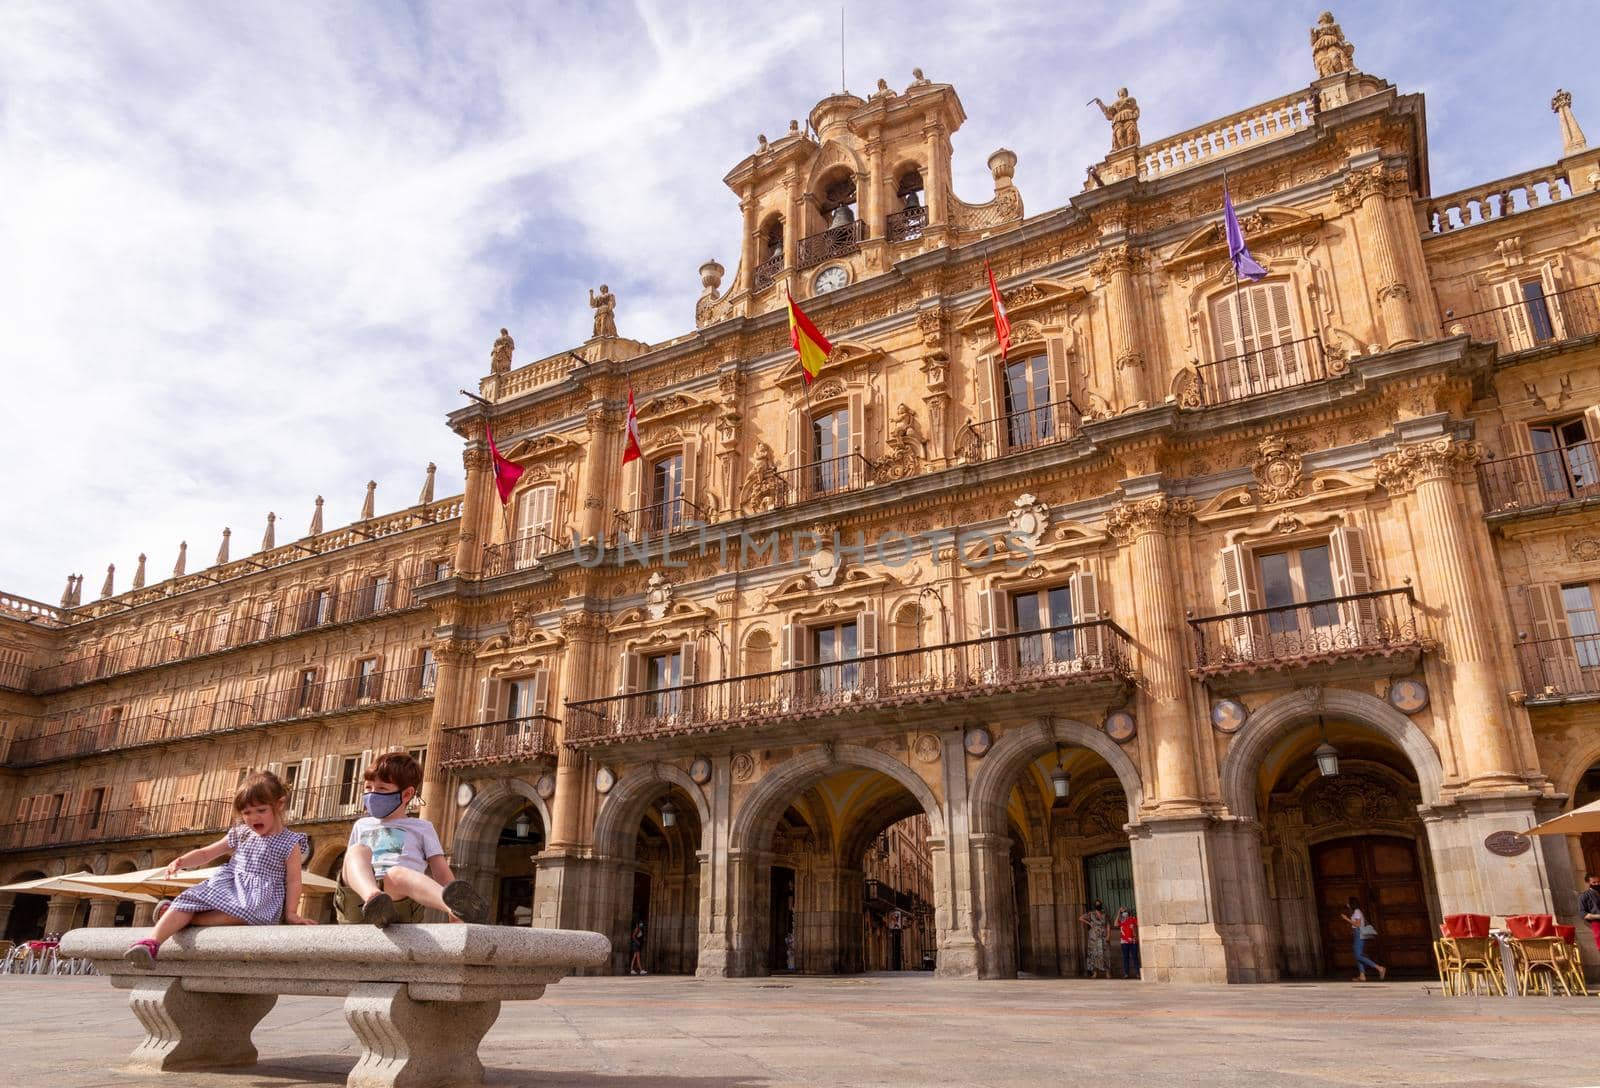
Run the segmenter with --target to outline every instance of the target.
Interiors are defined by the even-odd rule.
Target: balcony
[[[1532,281],[1517,288],[1525,292],[1522,298],[1507,304],[1458,316],[1447,310],[1442,323],[1452,335],[1469,334],[1473,340],[1495,342],[1503,356],[1560,344],[1564,342],[1600,334],[1600,284],[1591,284],[1546,294],[1541,283]]]
[[[1197,366],[1196,390],[1201,406],[1208,407],[1237,401],[1262,394],[1318,382],[1328,377],[1323,343],[1318,336],[1308,336]]]
[[[614,535],[619,537],[625,534],[633,541],[673,534],[694,527],[709,524],[712,519],[709,513],[689,499],[680,497],[655,503],[628,511],[619,511],[614,516]]]
[[[1109,620],[1098,621],[894,652],[567,704],[566,744],[576,747],[595,747],[629,741],[717,732],[831,717],[853,725],[927,720],[929,706],[980,699],[1004,700],[1017,710],[1048,706],[1059,711],[1078,702],[1102,710],[1124,694],[1131,683],[1130,640],[1126,632]]]
[[[786,486],[785,493],[791,502],[801,502],[862,489],[873,481],[871,464],[858,452],[778,471]]]
[[[918,206],[889,214],[886,218],[885,235],[888,241],[895,243],[915,240],[921,238],[929,222],[929,214],[926,206]]]
[[[861,241],[866,237],[865,223],[859,219],[800,239],[797,248],[797,269],[808,269],[831,259],[850,255],[859,251]]]
[[[536,569],[543,557],[564,547],[563,543],[541,529],[532,534],[499,544],[484,546],[481,577],[487,579],[516,571]]]
[[[453,769],[469,767],[525,763],[544,758],[554,758],[556,754],[556,719],[546,716],[530,716],[475,724],[448,726],[444,729],[440,755],[441,767]]]
[[[783,267],[783,255],[782,248],[777,248],[767,257],[755,265],[753,270],[752,287],[753,291],[760,291],[771,285],[782,271]]]
[[[174,710],[165,715],[145,715],[14,739],[6,756],[5,766],[16,767],[242,731],[275,723],[432,698],[433,672],[415,666],[310,685],[293,684],[264,693],[252,700],[227,700]]]
[[[1486,516],[1507,517],[1524,514],[1561,512],[1600,503],[1600,450],[1595,442],[1583,442],[1566,447],[1482,462],[1476,467]]]
[[[1026,451],[1066,441],[1078,432],[1082,419],[1070,402],[1062,404],[1047,404],[973,423],[969,421],[957,434],[956,457],[969,463]]]
[[[1527,705],[1546,705],[1600,699],[1600,635],[1590,634],[1543,640],[1522,640],[1515,648],[1525,688]]]
[[[1277,669],[1333,665],[1352,660],[1409,657],[1415,662],[1432,644],[1421,629],[1413,591],[1409,587],[1342,596],[1304,604],[1264,608],[1188,620],[1194,633],[1197,666],[1193,675],[1205,680],[1247,681],[1251,676],[1264,676],[1270,684],[1278,682]]]

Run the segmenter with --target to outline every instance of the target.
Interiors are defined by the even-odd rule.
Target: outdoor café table
[[[1492,929],[1489,934],[1497,941],[1502,962],[1502,969],[1505,980],[1505,997],[1518,997],[1519,993],[1514,957],[1509,929]]]

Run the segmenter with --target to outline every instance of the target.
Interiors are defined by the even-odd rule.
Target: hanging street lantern
[[[1057,765],[1049,774],[1055,800],[1059,802],[1068,799],[1070,792],[1070,773],[1066,772],[1062,764],[1062,746],[1058,743],[1056,747]]]
[[[1339,774],[1339,752],[1327,739],[1324,719],[1319,714],[1318,721],[1322,742],[1313,752],[1321,777],[1332,777]]]
[[[671,828],[675,826],[678,809],[669,797],[661,806],[661,814],[662,826],[665,828]]]
[[[531,822],[526,811],[518,814],[515,823],[515,830],[517,838],[527,838],[531,830]]]

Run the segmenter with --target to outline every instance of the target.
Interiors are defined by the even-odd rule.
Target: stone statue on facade
[[[1139,134],[1137,124],[1140,114],[1137,102],[1125,88],[1119,88],[1116,99],[1109,106],[1096,96],[1090,103],[1098,106],[1106,119],[1112,123],[1113,134],[1111,152],[1139,146]]]
[[[758,448],[750,472],[741,489],[740,498],[741,505],[746,513],[756,513],[783,508],[787,503],[789,484],[776,468],[774,455],[769,445],[763,442]]]
[[[1346,39],[1331,12],[1325,11],[1319,17],[1317,25],[1309,31],[1314,63],[1320,79],[1352,70],[1354,47]]]
[[[501,328],[499,337],[494,341],[491,351],[491,374],[500,374],[508,372],[511,368],[513,354],[515,347],[514,341],[506,328]]]
[[[888,453],[873,465],[876,482],[885,482],[906,478],[917,473],[925,456],[926,442],[916,415],[905,403],[900,403],[890,424],[890,433],[887,441]]]
[[[601,284],[598,295],[591,288],[589,292],[589,304],[595,311],[592,334],[593,338],[614,337],[618,336],[614,315],[616,300],[606,284]]]

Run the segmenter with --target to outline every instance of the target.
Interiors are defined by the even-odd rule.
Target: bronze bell
[[[916,190],[912,190],[907,192],[904,196],[904,210],[910,211],[916,209],[920,206]]]
[[[840,204],[833,209],[830,219],[830,229],[849,226],[854,222],[854,216],[848,204]]]

